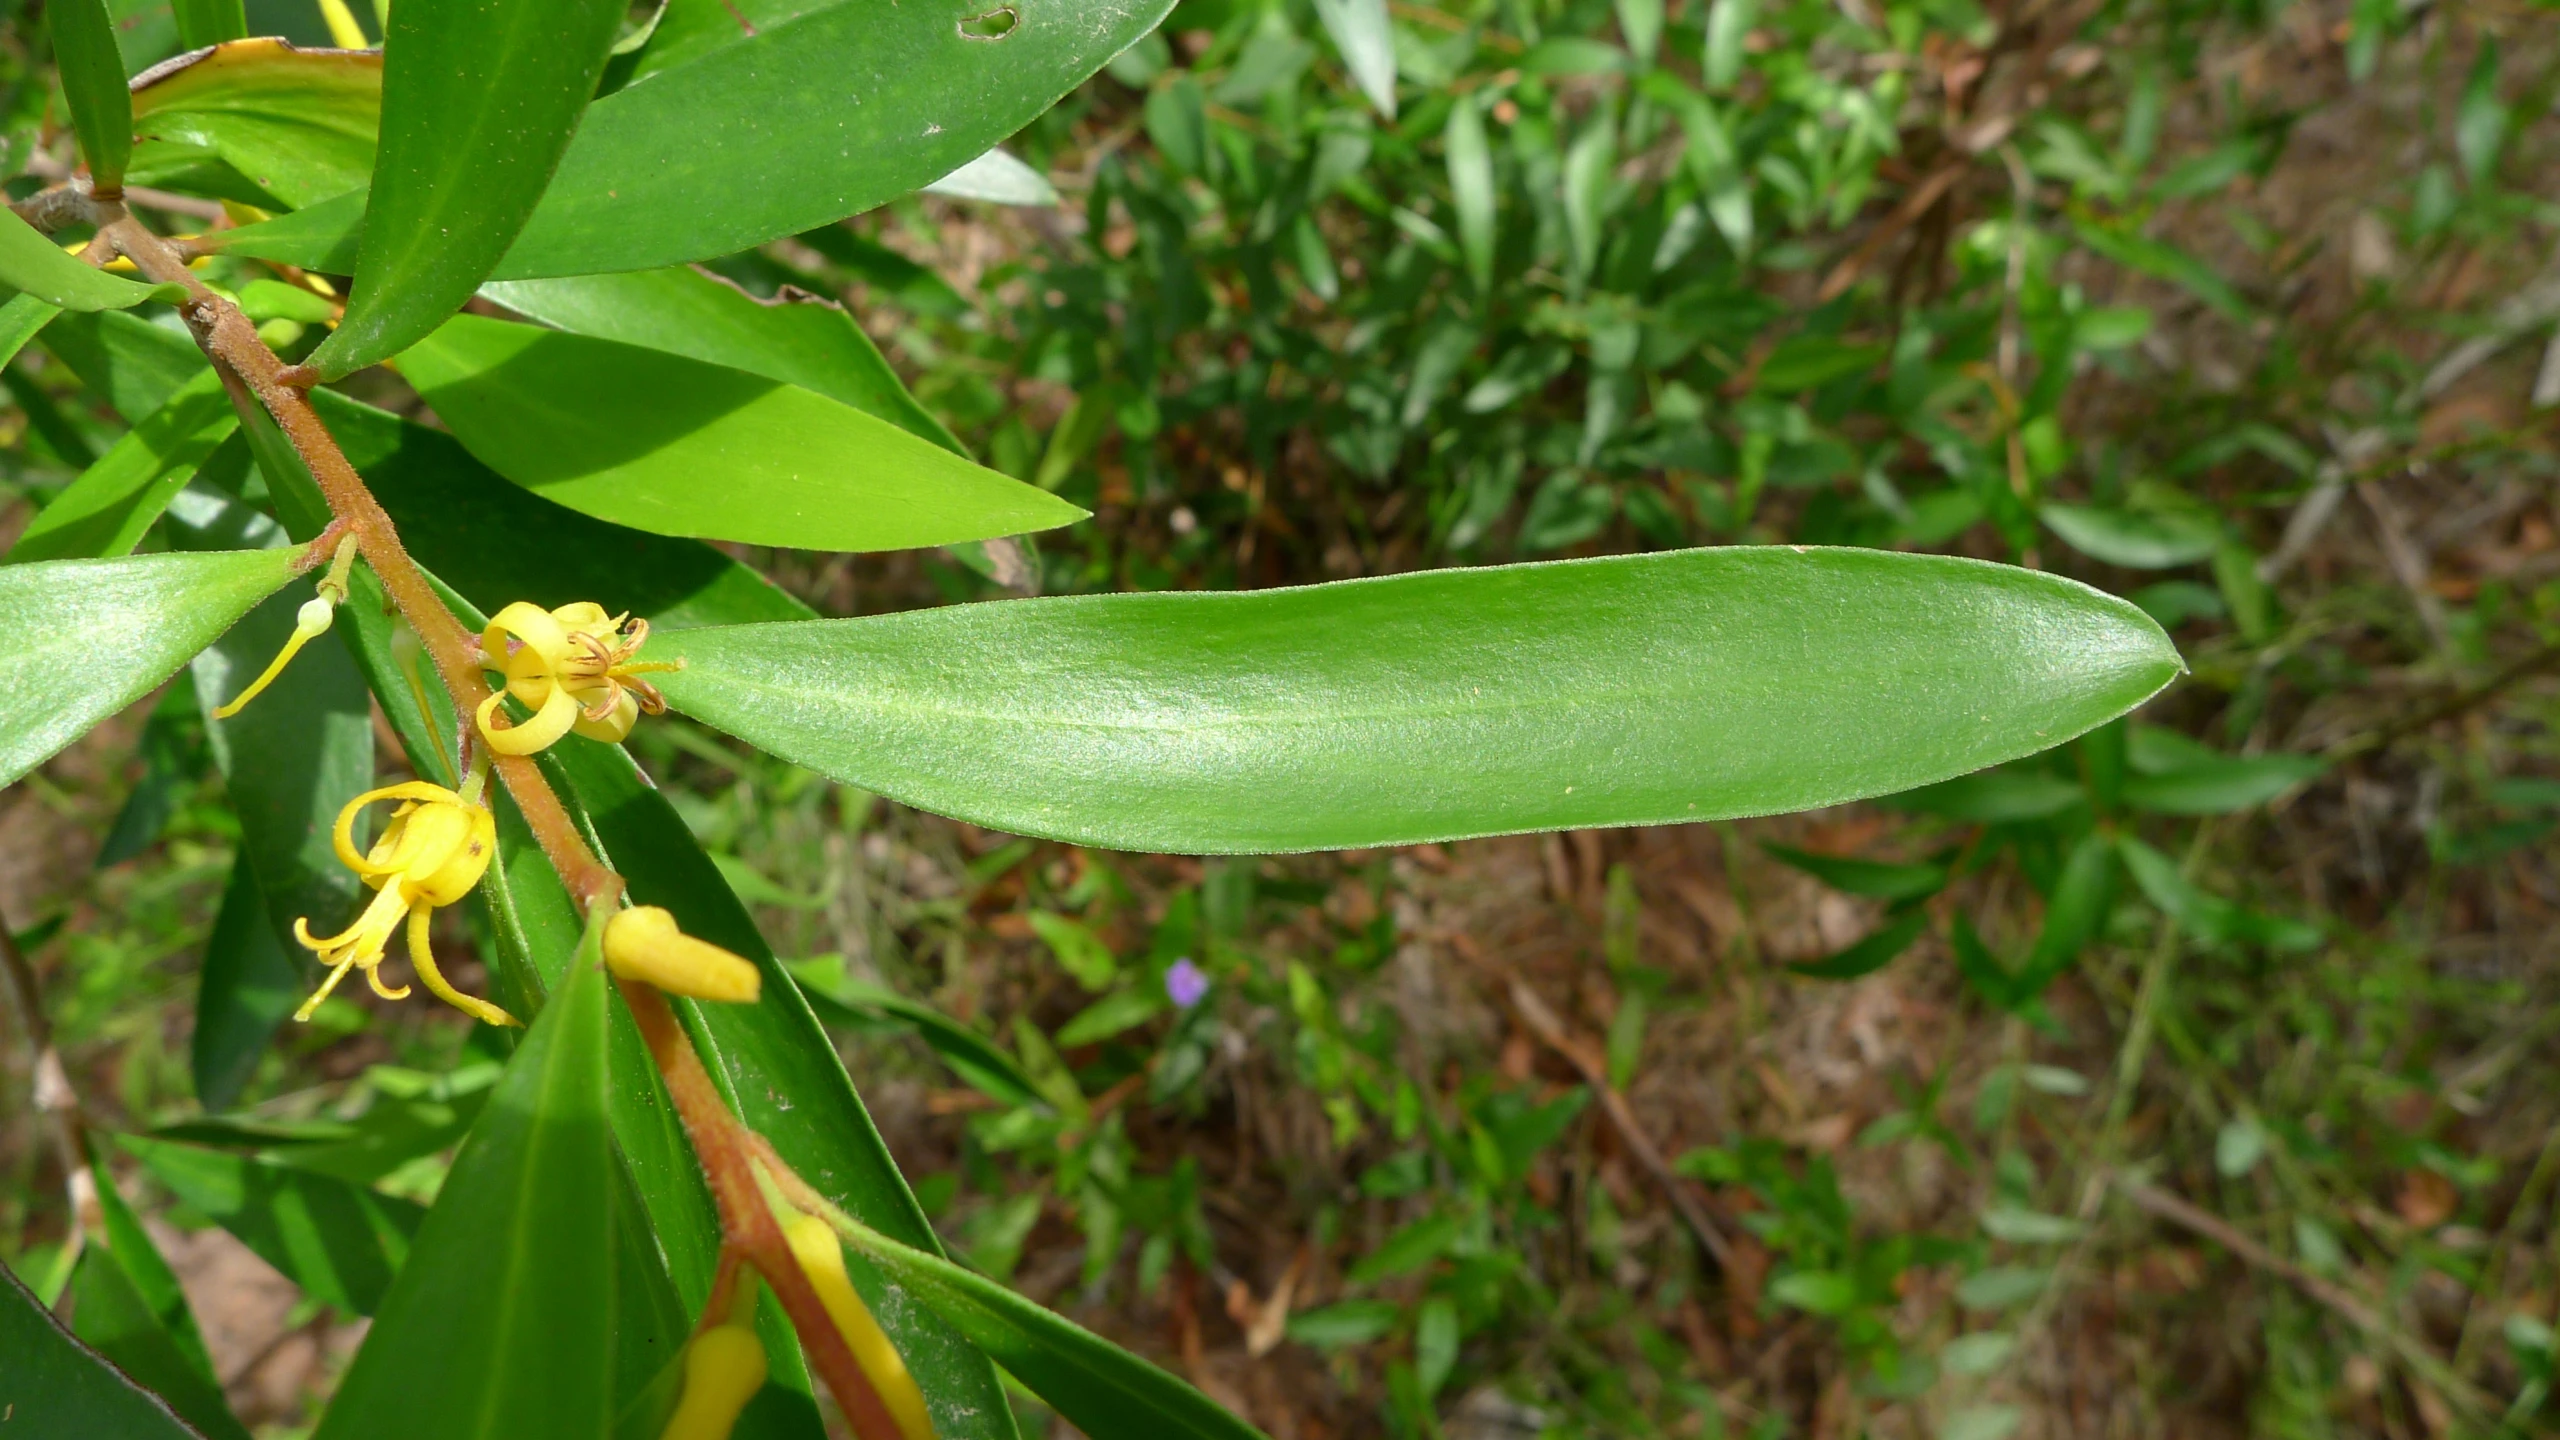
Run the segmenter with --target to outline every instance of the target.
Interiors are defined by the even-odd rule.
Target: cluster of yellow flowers
[[[504,679],[473,716],[480,749],[459,790],[417,780],[369,790],[344,806],[331,836],[337,857],[377,893],[355,922],[337,934],[315,938],[306,919],[296,920],[295,936],[331,968],[295,1017],[306,1021],[351,969],[361,969],[376,994],[398,1000],[410,989],[386,985],[379,972],[392,936],[405,927],[412,967],[429,992],[487,1024],[521,1025],[506,1009],[454,989],[434,961],[429,941],[432,912],[463,899],[483,878],[497,849],[494,817],[488,802],[489,755],[531,756],[573,733],[613,744],[625,738],[641,713],[663,713],[665,701],[642,675],[676,667],[637,660],[648,625],[584,601],[548,610],[520,601],[497,612],[481,636],[481,664]],[[934,1440],[924,1399],[901,1356],[850,1283],[839,1241],[826,1221],[777,1199],[773,1202],[792,1256],[906,1440]],[[752,1004],[761,994],[761,972],[743,957],[684,934],[670,911],[645,905],[624,908],[607,921],[602,940],[604,965],[615,975],[700,1000]],[[728,1310],[696,1332],[684,1353],[681,1391],[660,1440],[724,1440],[767,1376],[767,1358],[754,1327],[756,1281],[737,1283]],[[274,680],[300,648],[330,628],[334,607],[345,599],[353,546],[342,543],[316,597],[302,607],[294,634],[266,670],[216,715],[234,714]],[[371,804],[398,802],[380,836],[360,854],[353,840],[358,818]],[[530,714],[511,724],[503,709],[510,696]]]
[[[315,938],[306,917],[296,921],[295,935],[330,971],[294,1017],[306,1021],[351,969],[361,969],[376,994],[398,1000],[411,991],[386,985],[379,972],[391,938],[405,927],[411,964],[428,991],[475,1018],[494,1025],[521,1025],[506,1009],[454,989],[434,962],[429,939],[432,911],[460,900],[479,883],[496,851],[494,819],[486,798],[486,756],[478,757],[458,790],[419,780],[366,791],[340,810],[331,836],[337,857],[377,893],[356,921],[338,934]],[[634,658],[647,637],[648,624],[582,601],[551,610],[516,601],[493,617],[482,636],[482,663],[506,682],[476,709],[475,730],[486,751],[517,756],[535,754],[573,732],[613,744],[626,737],[640,713],[664,713],[665,702],[641,675],[675,668]],[[760,972],[741,956],[685,935],[663,908],[636,905],[611,917],[604,936],[604,961],[614,973],[681,996],[747,1004],[760,996]],[[345,600],[354,547],[342,542],[315,598],[302,606],[293,635],[263,673],[215,715],[233,715],[273,681],[300,648],[330,628],[334,607]],[[398,801],[380,836],[361,854],[353,843],[357,819],[369,805]],[[505,723],[499,709],[510,695],[533,713],[523,724]]]

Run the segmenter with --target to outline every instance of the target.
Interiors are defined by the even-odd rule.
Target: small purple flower
[[[1176,960],[1165,973],[1163,981],[1167,994],[1177,1008],[1186,1010],[1198,1004],[1210,989],[1211,981],[1188,956]]]

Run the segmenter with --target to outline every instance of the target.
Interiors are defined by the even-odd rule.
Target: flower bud
[[[669,993],[697,999],[730,1003],[753,1003],[760,995],[761,975],[752,963],[726,950],[683,934],[669,911],[655,906],[634,906],[615,915],[607,923],[602,950],[608,968],[618,977],[643,981]]]
[[[850,1283],[839,1240],[833,1230],[820,1218],[803,1213],[784,1218],[781,1226],[790,1248],[852,1354],[896,1422],[904,1440],[936,1440],[923,1397],[902,1358]]]
[[[763,1386],[769,1362],[752,1326],[722,1325],[698,1333],[687,1345],[684,1360],[684,1380],[679,1402],[659,1440],[727,1440],[743,1408]]]

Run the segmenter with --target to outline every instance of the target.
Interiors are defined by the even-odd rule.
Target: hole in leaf
[[[960,34],[967,38],[986,40],[1000,39],[1011,33],[1018,25],[1018,14],[1014,7],[1008,5],[961,20],[958,26]]]

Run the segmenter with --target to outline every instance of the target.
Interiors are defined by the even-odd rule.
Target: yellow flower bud
[[[752,1003],[760,997],[761,976],[754,964],[719,947],[683,934],[669,911],[655,906],[638,906],[619,912],[607,924],[602,947],[607,966],[617,977],[643,981],[672,994],[725,1003]]]
[[[752,1326],[723,1325],[700,1332],[687,1345],[684,1362],[684,1380],[679,1403],[661,1434],[661,1440],[727,1440],[742,1410],[763,1385],[767,1375],[768,1359]]]
[[[803,1213],[784,1218],[781,1227],[793,1253],[854,1357],[878,1393],[905,1440],[936,1440],[923,1397],[898,1351],[879,1326],[849,1281],[840,1244],[833,1230],[820,1218]]]

